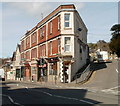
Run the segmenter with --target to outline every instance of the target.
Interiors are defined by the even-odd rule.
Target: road
[[[2,89],[2,94],[0,91],[0,99],[2,95],[2,104],[12,104],[21,105],[38,104],[88,104],[88,106],[92,104],[98,105],[105,104],[118,104],[118,100],[120,85],[118,85],[118,73],[119,75],[118,66],[118,62],[119,61],[115,60],[111,63],[103,63],[99,64],[95,63],[93,67],[94,71],[93,75],[92,76],[88,82],[82,85],[78,85],[71,87],[60,86],[58,87],[54,85],[52,86],[43,86],[43,85],[39,83],[39,84],[30,83],[11,81],[6,81],[1,83],[0,86],[3,90]]]
[[[88,82],[81,86],[84,87],[91,89],[95,91],[102,91],[108,93],[118,94],[118,90],[120,87],[119,83],[118,82],[118,74],[119,76],[118,71],[118,62],[117,60],[113,60],[112,63],[95,63],[93,66],[94,72],[92,76]]]
[[[22,105],[37,104],[88,104],[88,106],[95,104],[97,105],[104,104],[118,104],[118,100],[117,95],[107,94],[101,92],[97,93],[95,92],[91,92],[85,89],[70,89],[51,87],[53,88],[46,88],[39,85],[36,86],[30,83],[21,83],[12,81],[7,81],[3,83],[2,84],[2,89],[3,87],[2,94],[2,104],[14,104],[22,106]]]

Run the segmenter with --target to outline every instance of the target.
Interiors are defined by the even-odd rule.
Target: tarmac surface
[[[94,71],[89,81],[88,81],[84,84],[69,83],[65,83],[45,82],[35,82],[15,81],[9,81],[1,82],[1,83],[0,87],[3,89],[2,96],[3,97],[2,102],[4,104],[14,104],[18,105],[35,104],[86,104],[90,105],[94,104],[98,105],[105,104],[118,104],[119,94],[119,89],[120,87],[118,81],[118,77],[119,73],[118,68],[118,64],[119,64],[117,60],[115,60],[111,63],[99,63],[101,64],[95,63],[93,67]]]

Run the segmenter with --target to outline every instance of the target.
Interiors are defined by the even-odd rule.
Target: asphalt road
[[[29,83],[21,82],[10,81],[6,81],[0,84],[0,91],[1,91],[2,88],[2,92],[0,92],[0,101],[1,103],[1,97],[3,106],[5,104],[15,105],[13,104],[20,105],[26,105],[34,104],[32,105],[39,104],[86,104],[89,106],[95,104],[95,105],[108,104],[118,104],[118,99],[120,86],[118,82],[119,69],[118,67],[120,63],[116,60],[115,60],[111,63],[103,63],[99,64],[95,63],[93,66],[94,72],[92,76],[88,82],[82,85],[75,87],[71,88],[62,86],[62,88],[54,86],[44,86],[40,84]]]
[[[97,91],[100,90],[98,91],[103,91],[107,93],[119,94],[118,93],[119,91],[118,90],[120,87],[119,83],[118,82],[118,77],[119,73],[118,68],[119,70],[118,66],[118,62],[119,61],[115,60],[113,61],[111,62],[113,63],[95,63],[93,66],[94,73],[93,74],[89,81],[83,85],[80,86],[85,87],[86,87],[90,89],[93,89]]]
[[[87,104],[89,106],[94,104],[98,105],[103,104],[118,104],[118,99],[117,95],[106,94],[101,92],[101,93],[92,92],[88,91],[85,89],[67,89],[61,88],[63,89],[57,88],[46,88],[41,86],[37,87],[33,86],[35,85],[29,84],[24,83],[12,82],[7,81],[2,84],[3,91],[2,89],[2,104],[9,104],[14,105],[12,104],[20,105],[24,105],[34,104],[32,105],[39,104]]]

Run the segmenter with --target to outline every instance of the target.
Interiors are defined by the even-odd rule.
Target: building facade
[[[17,45],[15,53],[14,51],[13,54],[11,61],[12,60],[11,68],[12,66],[11,71],[11,75],[12,79],[17,80],[21,80],[22,79],[23,81],[23,73],[21,69],[22,69],[21,63],[21,59],[20,46],[18,43]],[[9,73],[9,75],[10,75],[10,74]]]
[[[26,80],[35,81],[45,81],[66,82],[70,82],[74,79],[73,78],[76,73],[82,66],[86,64],[88,57],[87,33],[87,29],[81,18],[74,5],[61,5],[51,13],[40,22],[32,29],[25,34],[21,39],[21,58],[23,65],[24,63],[25,71],[24,69],[25,73]]]

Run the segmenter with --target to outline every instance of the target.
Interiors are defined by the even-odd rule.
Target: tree
[[[113,25],[111,29],[112,33],[112,36],[109,46],[113,53],[116,53],[119,58],[120,56],[120,24],[115,24],[117,25]]]

